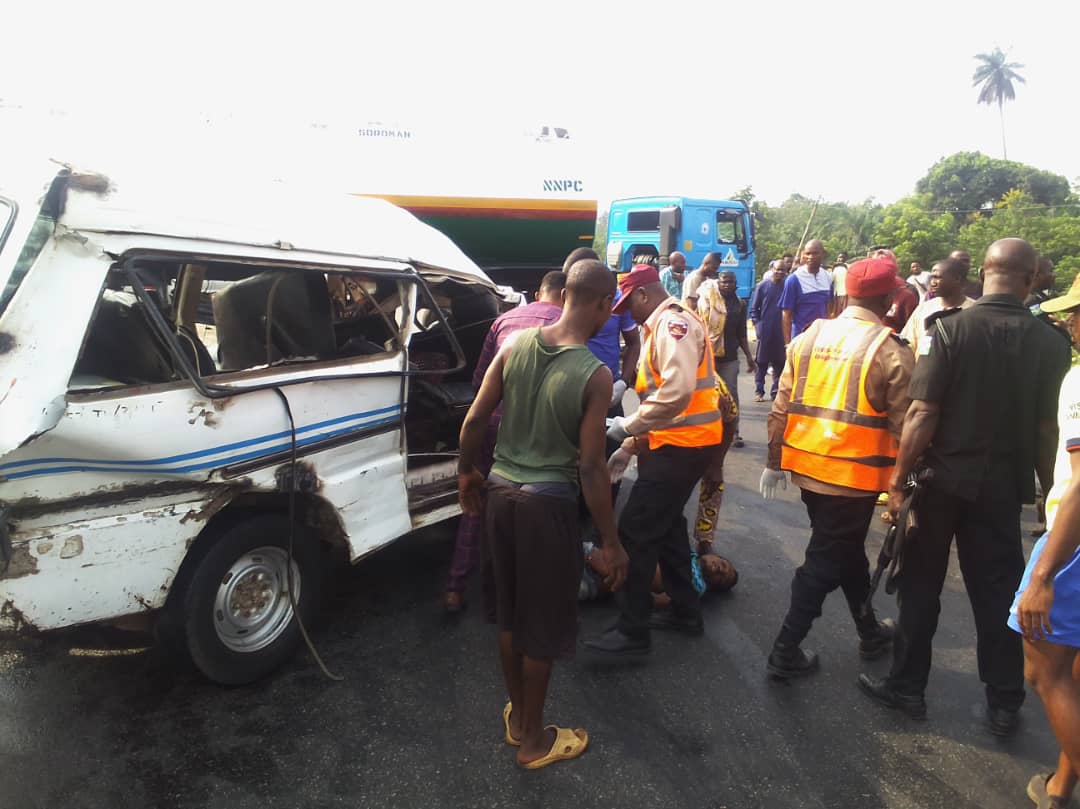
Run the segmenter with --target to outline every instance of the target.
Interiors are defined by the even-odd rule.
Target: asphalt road
[[[549,703],[549,720],[588,728],[591,747],[581,759],[535,772],[519,771],[502,739],[501,710],[506,697],[498,674],[493,631],[483,623],[476,602],[457,622],[445,622],[438,601],[452,545],[453,523],[408,536],[350,571],[313,635],[329,667],[346,678],[338,684],[324,679],[305,652],[262,684],[234,690],[215,686],[190,673],[171,672],[160,653],[90,630],[41,640],[0,642],[0,809],[172,807],[635,807],[937,807],[993,809],[1028,806],[1023,787],[1034,770],[1052,765],[1057,751],[1037,698],[1030,694],[1017,736],[999,741],[984,728],[982,689],[976,673],[973,624],[958,570],[949,575],[928,695],[929,721],[918,723],[869,703],[854,687],[859,671],[883,672],[886,660],[863,665],[856,654],[856,637],[840,593],[833,594],[806,644],[823,656],[820,674],[792,685],[768,680],[763,664],[787,605],[789,581],[808,537],[808,524],[796,490],[767,505],[756,494],[763,459],[766,404],[751,403],[745,373],[742,380],[744,449],[731,450],[718,549],[737,564],[741,580],[733,593],[707,599],[705,638],[691,639],[654,634],[653,652],[645,662],[614,665],[586,657],[556,668]],[[615,615],[610,602],[582,609],[582,637],[601,631]],[[895,603],[881,595],[881,614],[895,616]],[[878,523],[870,540],[873,554],[883,533]]]

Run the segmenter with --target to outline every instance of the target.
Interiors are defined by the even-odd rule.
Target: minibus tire
[[[182,602],[185,608],[184,635],[192,662],[208,679],[224,685],[249,684],[271,673],[291,657],[303,638],[288,598],[286,579],[290,523],[285,515],[271,514],[258,516],[233,525],[215,539],[190,576]],[[315,613],[321,588],[321,561],[318,545],[297,525],[293,550],[294,579],[300,615],[308,627]]]

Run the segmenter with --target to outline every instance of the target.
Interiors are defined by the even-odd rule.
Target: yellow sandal
[[[517,747],[520,746],[520,740],[514,739],[510,730],[510,717],[512,710],[512,702],[507,702],[504,708],[503,715],[505,730],[505,742],[509,745]]]
[[[556,730],[556,737],[550,750],[545,756],[522,765],[524,769],[534,770],[547,766],[555,762],[577,758],[587,749],[589,737],[587,731],[580,729],[559,728],[553,725],[546,726]]]

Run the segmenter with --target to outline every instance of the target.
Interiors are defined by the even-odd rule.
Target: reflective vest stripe
[[[797,414],[822,419],[842,422],[870,428],[888,428],[888,416],[870,416],[852,412],[813,406],[800,403],[789,403],[788,414]]]
[[[712,389],[716,386],[716,378],[711,375],[706,377],[700,378],[696,381],[695,388],[696,391]],[[644,390],[638,392],[652,393],[658,390],[659,388],[655,381],[651,381],[646,386]]]
[[[896,462],[896,457],[887,455],[851,457],[838,456],[833,454],[827,455],[821,455],[804,450],[799,450],[799,452],[825,460],[830,461],[838,461],[847,464],[856,464],[873,468],[890,468],[894,466]],[[791,446],[785,443],[784,447]]]
[[[682,416],[678,420],[678,425],[699,425],[710,424],[721,420],[720,410],[716,410],[708,411]]]
[[[849,412],[856,412],[859,408],[860,393],[862,392],[864,379],[862,372],[864,363],[868,361],[870,349],[877,339],[879,335],[869,328],[864,338],[854,350],[854,360],[849,371],[845,403],[845,409]]]

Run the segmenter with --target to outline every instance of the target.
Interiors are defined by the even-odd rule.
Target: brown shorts
[[[537,660],[574,657],[578,627],[578,593],[583,567],[583,552],[576,500],[525,491],[493,475],[489,485],[485,515],[487,540],[489,544],[495,580],[497,619],[500,630],[513,632],[513,650]]]

